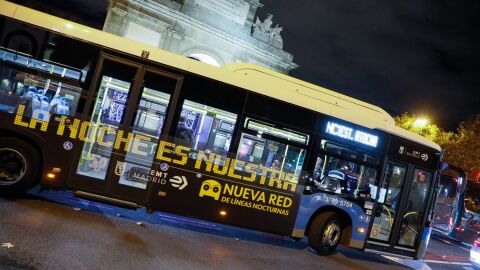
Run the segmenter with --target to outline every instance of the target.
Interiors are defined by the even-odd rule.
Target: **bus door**
[[[162,179],[161,171],[154,161],[158,142],[161,135],[165,130],[167,114],[171,97],[175,90],[180,78],[130,62],[104,55],[101,62],[101,68],[96,77],[96,86],[88,122],[80,128],[80,135],[85,137],[83,146],[77,154],[76,167],[69,178],[69,186],[73,189],[139,204],[145,203],[148,197],[148,191],[150,186],[154,181]]]
[[[411,257],[415,257],[420,243],[424,226],[425,215],[431,187],[432,177],[432,173],[408,164],[390,160],[387,163],[378,196],[378,203],[373,217],[368,239],[366,249],[375,250],[387,253],[397,254]]]

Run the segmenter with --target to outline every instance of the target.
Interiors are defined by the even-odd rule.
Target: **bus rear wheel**
[[[38,182],[40,170],[40,158],[38,152],[30,145],[19,139],[8,137],[0,137],[0,194],[6,196],[11,195],[15,195],[32,187]]]
[[[342,235],[343,226],[341,221],[336,213],[332,212],[324,212],[315,217],[310,226],[308,233],[308,238],[309,246],[321,255],[329,255],[335,250],[341,239]]]

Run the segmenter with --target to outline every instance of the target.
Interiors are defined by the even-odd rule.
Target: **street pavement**
[[[19,198],[11,199],[0,198],[0,269],[296,269],[376,269],[453,269],[472,270],[468,261],[468,249],[440,240],[433,239],[424,261],[403,260],[363,252],[339,246],[337,253],[327,257],[322,257],[309,250],[306,241],[295,241],[290,238],[161,213],[146,214],[143,209],[129,210],[76,198],[70,192],[50,191],[40,193],[33,191]]]

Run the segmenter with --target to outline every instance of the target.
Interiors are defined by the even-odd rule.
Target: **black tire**
[[[5,196],[14,196],[31,188],[39,182],[40,172],[40,165],[41,161],[39,153],[29,144],[22,140],[10,137],[0,137],[0,195]]]
[[[341,221],[336,213],[332,212],[324,212],[316,216],[310,225],[308,233],[308,240],[309,246],[319,254],[324,256],[331,254],[335,250],[341,239],[342,235],[343,226]]]

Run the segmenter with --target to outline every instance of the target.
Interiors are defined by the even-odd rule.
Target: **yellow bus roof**
[[[381,108],[336,92],[277,72],[251,64],[239,63],[226,65],[220,68],[216,67],[173,53],[146,45],[115,35],[95,29],[44,13],[9,2],[0,0],[0,14],[24,22],[68,36],[94,44],[140,57],[144,50],[149,52],[148,60],[156,62],[207,77],[287,102],[369,128],[381,130],[435,149],[440,151],[440,146],[419,135],[395,126],[393,118]]]

